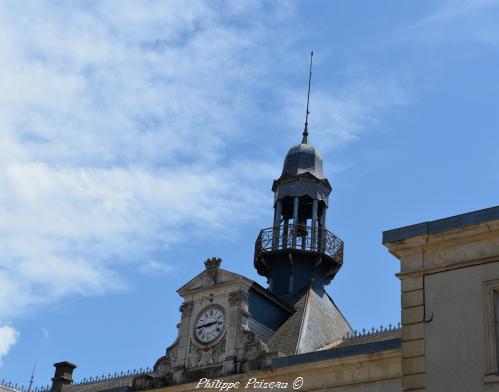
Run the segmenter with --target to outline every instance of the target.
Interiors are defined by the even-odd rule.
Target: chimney
[[[54,376],[52,379],[52,383],[51,392],[61,392],[68,388],[67,387],[71,385],[73,381],[72,378],[73,371],[77,366],[67,361],[56,363],[52,366],[56,367]]]

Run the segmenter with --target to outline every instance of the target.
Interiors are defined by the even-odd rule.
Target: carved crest
[[[202,276],[203,282],[203,287],[210,286],[216,284],[219,280],[219,267],[222,260],[219,258],[210,258],[205,261],[205,270]]]
[[[204,264],[206,269],[218,269],[222,261],[220,258],[217,258],[214,257],[207,259]]]
[[[190,368],[198,368],[205,367],[221,363],[223,362],[223,356],[225,352],[226,339],[224,336],[221,341],[213,347],[201,349],[192,344],[191,345],[189,351],[188,364]]]

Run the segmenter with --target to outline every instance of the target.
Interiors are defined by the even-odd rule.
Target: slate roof
[[[320,295],[314,291],[310,286],[299,295],[294,304],[296,310],[276,332],[269,342],[269,347],[270,351],[278,352],[280,355],[287,356],[307,352],[315,351],[332,342],[340,339],[352,329],[327,293],[324,292]]]
[[[309,292],[309,299],[307,303],[307,310],[302,327],[301,335],[297,353],[316,351],[325,344],[340,339],[348,333],[353,331],[351,327],[334,303],[330,296],[325,291],[321,296],[312,289]]]
[[[269,348],[271,352],[277,352],[284,355],[294,355],[296,352],[302,322],[304,315],[305,307],[308,294],[308,290],[300,296],[294,305],[296,310],[284,323],[276,332],[269,342]]]
[[[288,173],[294,175],[302,174],[308,172],[320,179],[325,179],[323,171],[323,161],[318,151],[310,144],[301,143],[291,147],[286,156],[284,163],[282,174]]]
[[[259,338],[267,344],[274,334],[290,316],[295,312],[294,308],[254,281],[248,295],[248,309],[251,315],[249,322],[249,329],[256,333]]]

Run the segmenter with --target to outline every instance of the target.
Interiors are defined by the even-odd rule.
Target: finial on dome
[[[308,123],[309,107],[310,89],[311,85],[312,67],[313,50],[312,52],[311,50],[310,57],[310,68],[309,73],[308,92],[307,99],[306,116],[304,129],[303,133],[302,144],[308,144]]]

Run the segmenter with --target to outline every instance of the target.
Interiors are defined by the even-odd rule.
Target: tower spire
[[[310,56],[310,66],[309,75],[308,90],[307,99],[306,116],[304,129],[303,133],[302,144],[307,144],[308,142],[308,116],[310,112],[309,111],[309,105],[310,91],[311,85],[312,67],[313,51],[311,51]]]
[[[36,363],[35,361],[31,377],[29,382],[29,386],[28,387],[27,392],[31,392],[32,391],[32,387],[34,379],[34,375],[36,367]]]

